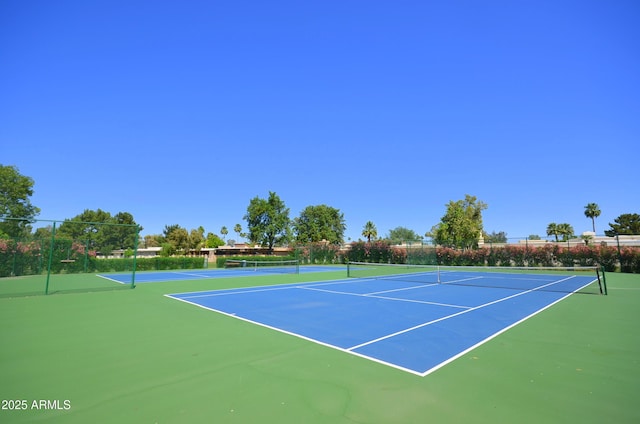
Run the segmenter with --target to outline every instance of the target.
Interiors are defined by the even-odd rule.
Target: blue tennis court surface
[[[536,276],[539,289],[520,290],[492,287],[469,287],[445,284],[427,284],[379,279],[353,279],[165,295],[171,298],[289,334],[419,375],[427,375],[527,318],[534,315],[571,294],[543,290],[554,284],[572,285],[571,291],[577,291],[593,282],[594,278],[587,276]]]
[[[271,269],[267,268],[254,270],[253,268],[238,268],[236,269],[200,269],[161,271],[147,271],[137,272],[135,278],[135,283],[146,283],[171,281],[237,277],[258,276],[272,275],[275,273],[282,273],[275,269]],[[317,266],[310,265],[299,267],[299,273],[324,272],[346,270],[345,266]],[[126,284],[131,284],[131,273],[112,273],[110,274],[101,274],[97,276],[119,283]]]

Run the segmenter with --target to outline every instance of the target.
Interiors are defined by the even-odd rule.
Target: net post
[[[602,283],[603,293],[604,295],[608,295],[608,293],[606,281],[606,276],[604,264],[602,267],[601,265],[602,279]]]
[[[295,262],[295,273],[298,274],[300,273],[300,267],[299,260],[296,259]]]
[[[351,276],[350,273],[350,263],[348,260],[346,264],[347,266],[347,277],[349,278]]]

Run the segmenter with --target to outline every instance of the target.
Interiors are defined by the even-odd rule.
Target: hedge
[[[435,260],[432,253],[434,248],[426,249],[422,251],[412,252],[408,249],[392,245],[388,242],[382,241],[370,242],[372,243],[358,242],[354,243],[344,259],[355,262],[432,264],[468,266],[496,266],[511,267],[515,266],[546,267],[603,266],[607,272],[614,272],[619,268],[622,272],[631,273],[640,273],[640,248],[630,247],[622,248],[619,253],[617,248],[602,245],[596,246],[581,245],[568,247],[550,243],[539,247],[508,245],[501,247],[484,247],[477,249],[461,250],[445,247],[439,247],[435,248]],[[408,258],[407,254],[408,250],[411,254]]]
[[[83,245],[64,240],[56,240],[55,248],[51,253],[51,267],[49,271],[53,274],[72,273],[89,273],[124,272],[133,270],[133,258],[97,258],[94,252],[86,251]],[[24,243],[0,239],[0,277],[28,275],[35,275],[46,273],[49,260],[50,249],[48,244],[35,242]],[[204,268],[205,262],[203,257],[154,257],[152,258],[137,258],[136,271]]]
[[[320,243],[311,243],[307,245],[297,246],[294,248],[293,255],[294,258],[299,260],[301,264],[333,264],[342,262],[342,255],[340,251],[340,247],[338,245],[319,242]]]
[[[219,257],[216,260],[216,268],[224,268],[227,260],[235,260],[258,261],[279,261],[294,260],[297,258],[294,256],[257,256],[241,256]]]

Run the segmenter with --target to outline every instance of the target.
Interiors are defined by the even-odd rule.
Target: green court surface
[[[640,405],[636,399],[640,391],[640,275],[607,273],[609,296],[577,294],[565,299],[423,378],[415,375],[292,336],[164,297],[168,293],[344,278],[345,272],[320,273],[141,284],[133,289],[58,292],[48,296],[0,296],[0,378],[0,423],[103,423],[399,423],[640,423]],[[91,286],[92,275],[68,275],[69,287]]]

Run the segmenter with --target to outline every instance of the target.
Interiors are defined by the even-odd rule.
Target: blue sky
[[[358,240],[366,221],[373,221],[381,236],[399,225],[423,234],[440,221],[448,202],[472,194],[489,206],[483,213],[485,231],[505,231],[509,237],[544,235],[549,222],[570,223],[578,234],[592,227],[583,212],[586,203],[597,202],[603,214],[595,221],[600,234],[622,213],[640,213],[639,165],[640,135],[640,3],[634,0],[443,1],[87,1],[1,0],[0,9],[0,164],[13,165],[36,181],[32,203],[41,208],[40,219],[68,219],[89,208],[131,213],[147,234],[160,234],[165,225],[178,224],[188,229],[202,226],[211,233],[241,223],[251,198],[277,192],[295,218],[306,206],[325,204],[344,212],[347,238]]]

